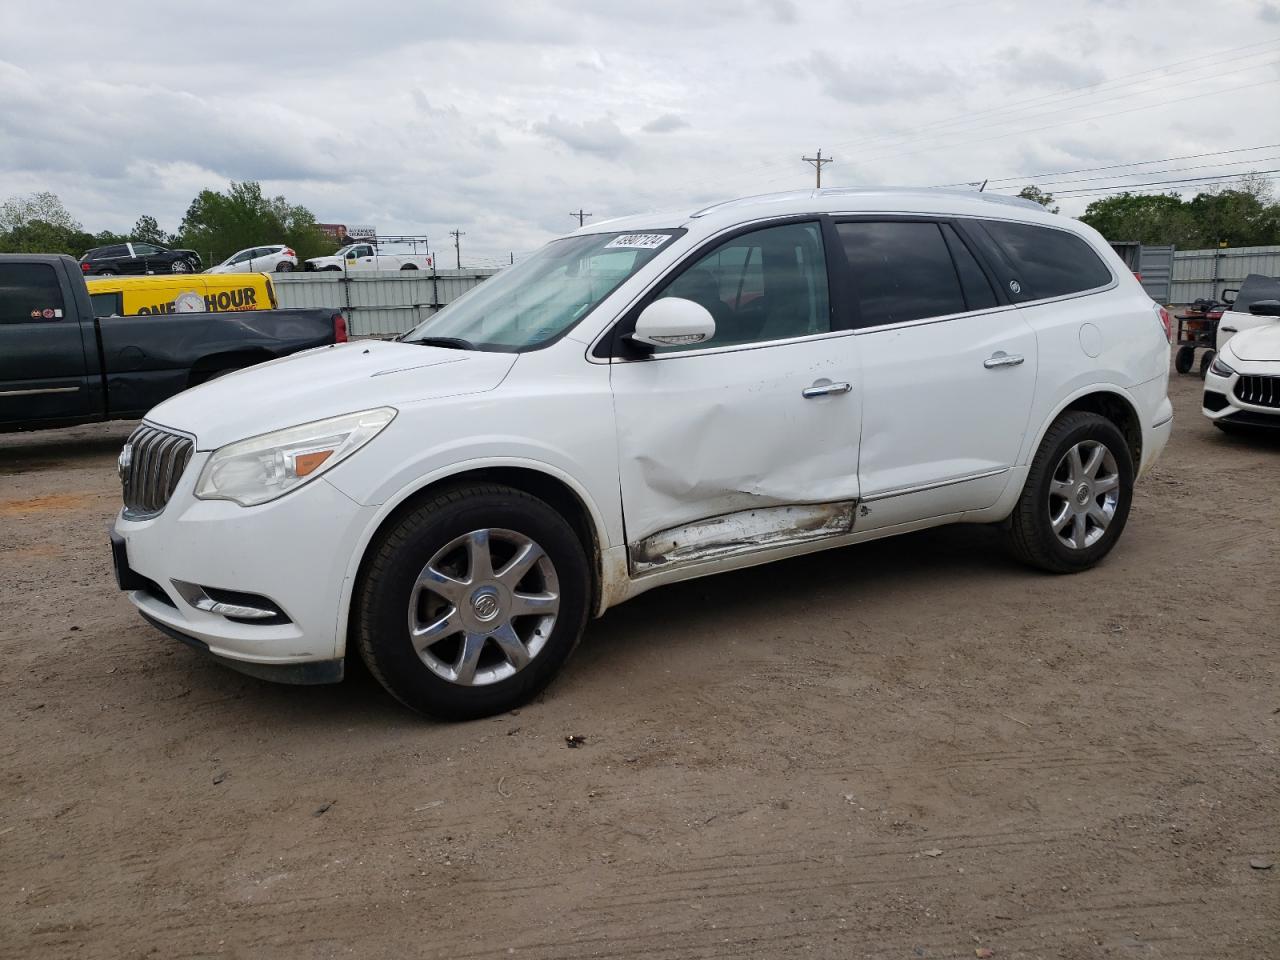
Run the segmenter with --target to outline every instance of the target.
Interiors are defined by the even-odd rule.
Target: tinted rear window
[[[837,230],[850,268],[859,306],[859,326],[875,326],[966,312],[966,303],[953,261],[938,224],[929,222],[849,222],[837,224]]]
[[[47,264],[17,263],[2,263],[0,267],[0,324],[12,324],[57,321],[62,319],[64,306],[61,289],[54,268]]]
[[[1081,238],[1067,231],[1022,223],[995,221],[984,221],[985,228],[1009,259],[1014,269],[1014,278],[1022,286],[1021,299],[1041,299],[1067,295],[1097,288],[1111,283],[1113,275],[1094,250]]]

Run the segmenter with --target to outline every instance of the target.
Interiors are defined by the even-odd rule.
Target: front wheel
[[[184,274],[193,272],[193,265],[187,259],[179,259],[173,261],[170,266],[171,273],[178,274]]]
[[[372,673],[391,694],[412,709],[444,720],[467,720],[507,711],[531,699],[554,677],[581,637],[588,613],[590,582],[585,552],[569,524],[544,502],[512,488],[487,483],[448,488],[401,517],[375,540],[354,600],[352,638]]]
[[[1114,423],[1095,413],[1069,411],[1051,425],[1032,463],[1020,498],[1009,522],[1009,541],[1014,554],[1028,564],[1055,573],[1072,573],[1091,568],[1111,550],[1124,528],[1131,505],[1135,472],[1132,456],[1123,434]]]

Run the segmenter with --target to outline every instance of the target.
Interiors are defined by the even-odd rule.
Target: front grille
[[[194,443],[191,438],[143,424],[132,433],[120,456],[119,471],[122,483],[126,518],[139,519],[157,515],[164,509],[190,460],[194,449]]]
[[[1241,375],[1235,385],[1234,392],[1237,398],[1243,402],[1264,407],[1280,408],[1280,377],[1270,376]]]

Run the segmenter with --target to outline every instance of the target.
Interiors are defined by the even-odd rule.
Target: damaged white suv
[[[542,688],[565,662],[592,616],[657,585],[945,523],[1004,523],[1015,554],[1043,569],[1065,573],[1092,567],[1115,545],[1129,514],[1134,482],[1156,459],[1170,435],[1167,319],[1097,232],[1028,203],[984,194],[920,190],[825,190],[734,201],[691,213],[598,223],[556,241],[467,294],[397,342],[357,342],[312,351],[219,378],[159,405],[131,437],[121,459],[125,506],[112,533],[118,580],[148,622],[246,672],[296,682],[335,682],[356,650],[391,693],[414,709],[445,718],[475,717],[512,708]]]

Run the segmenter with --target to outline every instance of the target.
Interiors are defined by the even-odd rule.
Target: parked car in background
[[[154,244],[126,242],[92,249],[80,257],[80,270],[86,275],[173,273],[186,273],[199,272],[203,263],[195,250],[169,249]]]
[[[1280,279],[1260,274],[1249,274],[1238,289],[1234,291],[1235,295],[1227,305],[1227,309],[1221,313],[1217,327],[1216,348],[1220,352],[1235,335],[1259,326],[1271,326],[1273,321],[1270,315],[1253,311],[1252,306],[1257,302],[1280,300]]]
[[[206,274],[137,277],[97,277],[85,278],[96,315],[100,317],[181,313],[218,312],[274,309],[278,306],[271,278],[264,274],[217,276]]]
[[[311,258],[305,261],[304,269],[310,271],[349,271],[429,270],[433,266],[429,255],[413,253],[408,254],[380,252],[374,244],[367,242],[356,242],[343,247],[331,256]]]
[[[298,261],[295,251],[286,245],[277,244],[240,250],[206,272],[212,274],[268,272],[290,272],[297,268]]]
[[[96,316],[87,285],[75,260],[61,255],[0,254],[0,432],[58,427],[103,420],[137,418],[158,403],[190,387],[243,368],[303,350],[346,341],[346,326],[341,314],[328,309],[273,310],[267,309],[221,313],[174,313],[170,316]],[[140,468],[153,467],[149,497],[171,478],[159,471],[161,460],[140,460]],[[259,402],[269,406],[276,398],[262,397]]]
[[[1280,295],[1280,281],[1270,280],[1269,284],[1242,285],[1232,312],[1222,317],[1235,316],[1233,323],[1246,327],[1230,335],[1217,352],[1206,371],[1202,411],[1216,427],[1228,432],[1242,433],[1257,429],[1280,430],[1280,297],[1269,299],[1254,299],[1252,295],[1260,290],[1273,289]],[[1247,314],[1243,313],[1242,297],[1247,300]]]
[[[121,586],[147,621],[246,672],[300,683],[340,680],[346,656],[360,655],[396,699],[426,713],[455,720],[506,711],[537,694],[568,659],[590,617],[659,585],[945,523],[1002,524],[1014,554],[1043,570],[1069,574],[1093,567],[1113,549],[1128,519],[1136,480],[1153,466],[1171,434],[1168,319],[1096,230],[1027,201],[976,192],[832,189],[754,198],[681,213],[599,222],[556,241],[489,280],[395,342],[370,341],[308,353],[203,386],[150,410],[131,456],[183,442],[188,453],[161,497],[143,496],[129,478],[112,539]],[[818,594],[810,598],[815,627],[824,617]]]

